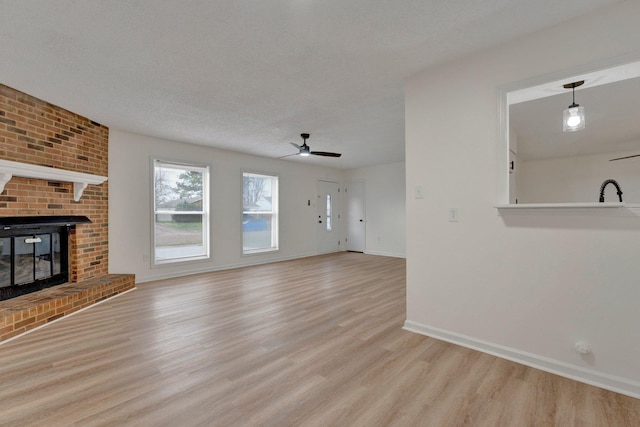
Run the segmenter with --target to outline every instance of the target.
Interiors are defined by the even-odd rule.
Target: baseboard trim
[[[573,365],[560,361],[535,354],[496,344],[442,329],[406,320],[403,329],[482,352],[495,356],[577,381],[636,398],[640,398],[640,383],[600,372],[595,370]]]
[[[373,255],[382,256],[398,258],[406,258],[406,255],[402,254],[391,253],[378,251],[373,251],[365,250],[364,254]]]
[[[232,269],[253,266],[285,261],[314,256],[319,255],[316,253],[302,253],[291,256],[277,257],[256,261],[255,258],[248,257],[246,262],[242,262],[212,266],[208,264],[203,264],[203,266],[198,268],[190,268],[189,270],[179,271],[165,272],[158,274],[145,275],[142,273],[136,273],[136,283],[142,283],[187,276],[204,273]]]

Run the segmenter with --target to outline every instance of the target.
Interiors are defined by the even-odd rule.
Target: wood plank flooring
[[[640,401],[447,343],[401,330],[405,317],[405,261],[398,259],[351,253],[342,253],[141,284],[135,290],[0,346],[0,426],[435,426],[640,426]]]

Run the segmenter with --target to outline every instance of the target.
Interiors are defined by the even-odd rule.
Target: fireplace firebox
[[[5,300],[53,286],[69,282],[69,233],[75,228],[76,224],[92,223],[86,216],[38,216],[36,217],[8,217],[0,218],[0,300]]]

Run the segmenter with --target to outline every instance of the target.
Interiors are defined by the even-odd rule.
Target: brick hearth
[[[106,299],[131,289],[135,288],[135,276],[128,274],[108,275],[76,283],[69,283],[0,302],[0,342],[13,337],[50,322]]]

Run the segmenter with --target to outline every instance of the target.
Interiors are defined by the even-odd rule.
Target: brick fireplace
[[[87,216],[91,223],[77,225],[69,237],[69,283],[32,294],[22,296],[0,302],[0,342],[53,319],[115,294],[134,287],[134,275],[108,275],[108,180],[98,185],[87,185],[78,201],[74,200],[77,190],[72,182],[19,176],[11,176],[0,195],[0,217],[51,216]],[[108,128],[84,117],[0,84],[0,160],[14,162],[76,173],[106,177],[108,173]],[[74,299],[71,288],[84,295],[71,308],[75,310],[55,310]],[[100,288],[99,292],[92,298],[91,284]],[[108,290],[110,278],[116,283],[112,292]],[[60,294],[60,301],[56,300],[55,293]],[[46,312],[50,317],[41,315]]]

